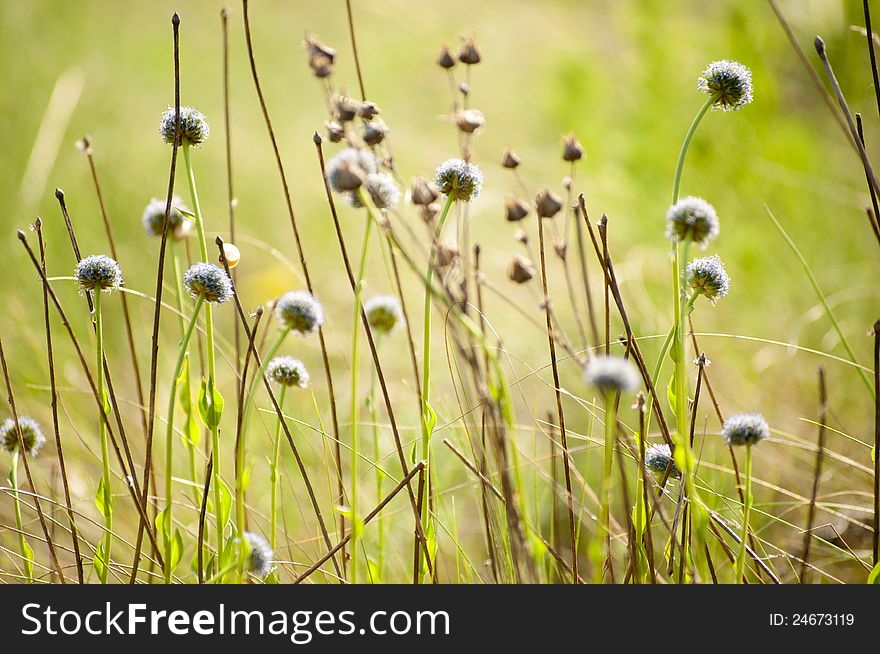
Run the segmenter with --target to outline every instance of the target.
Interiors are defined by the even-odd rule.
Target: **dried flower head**
[[[523,284],[533,279],[536,273],[536,268],[530,259],[518,254],[514,254],[509,265],[507,273],[509,279],[518,284]]]
[[[374,155],[368,150],[348,147],[343,149],[328,161],[326,167],[327,180],[333,190],[340,193],[357,190],[364,182],[367,176],[377,172],[378,163]]]
[[[180,125],[181,145],[199,145],[208,139],[210,135],[210,128],[204,115],[199,111],[191,107],[180,107]],[[160,123],[160,133],[165,143],[174,144],[176,113],[174,107],[169,107],[163,114]]]
[[[555,194],[548,188],[543,188],[537,195],[535,199],[536,210],[539,217],[544,218],[550,218],[556,215],[563,207],[563,202],[561,198]]]
[[[245,532],[244,537],[247,543],[249,550],[248,560],[247,564],[248,570],[261,579],[265,579],[272,571],[275,555],[266,539],[259,535],[252,532]]]
[[[744,413],[729,417],[722,426],[722,436],[728,446],[754,445],[769,437],[769,425],[760,413]]]
[[[309,56],[309,65],[316,77],[320,79],[328,77],[332,74],[336,50],[323,44],[310,35],[307,35],[304,44]]]
[[[121,268],[115,260],[105,255],[91,255],[79,261],[76,268],[75,276],[78,284],[82,290],[111,292],[118,289],[123,283]]]
[[[527,203],[517,197],[510,195],[505,199],[505,210],[506,220],[509,222],[517,222],[522,220],[529,214],[529,208]]]
[[[400,303],[396,297],[387,295],[373,297],[365,303],[364,310],[371,327],[376,333],[388,335],[405,323]]]
[[[478,64],[481,60],[481,56],[472,37],[462,38],[462,44],[458,56],[459,61],[465,64],[470,65]]]
[[[647,469],[659,474],[665,474],[668,469],[669,477],[677,479],[681,477],[681,473],[675,464],[672,454],[670,446],[664,443],[650,445],[645,452],[645,465]]]
[[[370,101],[363,101],[359,108],[359,114],[363,119],[368,121],[379,115],[380,111],[378,105]]]
[[[302,335],[306,335],[314,332],[320,328],[324,321],[324,315],[322,306],[308,291],[293,291],[284,294],[275,302],[274,313],[276,319],[284,328],[288,328]]]
[[[393,209],[399,202],[400,193],[392,177],[386,173],[375,173],[367,176],[364,185],[376,207],[380,209]]]
[[[191,266],[183,275],[183,282],[186,289],[194,299],[202,299],[206,302],[213,304],[221,304],[231,299],[234,294],[232,282],[224,270],[213,264],[205,262],[198,262]]]
[[[157,237],[162,235],[165,222],[165,215],[166,201],[153,198],[146,207],[142,216],[143,227],[148,236]],[[169,217],[171,230],[170,234],[174,239],[179,241],[185,239],[191,231],[192,223],[178,208],[186,209],[179,197],[173,196]]]
[[[460,256],[460,251],[453,245],[448,244],[444,242],[438,242],[436,249],[436,265],[440,268],[445,268],[453,264]]]
[[[719,235],[719,220],[714,208],[707,202],[701,198],[689,196],[680,200],[669,208],[666,215],[666,235],[672,242],[690,240],[704,248]]]
[[[563,160],[569,162],[578,161],[584,157],[584,150],[574,134],[563,136],[562,140],[563,144]]]
[[[506,148],[502,155],[501,165],[505,168],[510,169],[515,169],[520,165],[521,161],[518,155],[513,151],[509,148]]]
[[[640,376],[634,364],[629,360],[618,356],[600,355],[592,358],[587,364],[585,371],[585,381],[603,392],[628,392],[636,390],[640,383]]]
[[[267,366],[266,373],[269,378],[276,383],[283,386],[292,387],[307,388],[309,383],[309,375],[305,366],[301,361],[289,356],[280,356],[272,359]]]
[[[388,134],[388,129],[385,123],[380,120],[375,120],[364,124],[362,137],[365,143],[369,145],[378,145],[385,139]]]
[[[711,62],[698,79],[698,90],[706,93],[714,98],[713,109],[720,109],[725,111],[738,110],[753,100],[753,89],[751,71],[745,66],[737,62],[729,60]]]
[[[476,166],[460,159],[448,159],[436,169],[434,182],[439,192],[455,200],[464,201],[471,201],[479,195],[483,179],[480,169]]]
[[[341,95],[336,97],[334,103],[337,117],[341,123],[352,121],[357,115],[359,107],[359,103],[355,100],[346,96]]]
[[[344,137],[344,129],[337,121],[325,121],[325,127],[327,131],[328,139],[333,143],[339,143]]]
[[[439,66],[447,70],[453,68],[456,63],[455,59],[447,45],[444,44],[441,49],[437,57],[436,62]]]
[[[691,288],[697,293],[706,296],[714,304],[720,299],[728,294],[730,285],[730,279],[720,258],[716,254],[709,257],[698,258],[691,261],[687,268],[686,277]]]
[[[417,177],[413,179],[411,191],[411,199],[414,204],[422,206],[426,206],[432,203],[439,197],[439,193],[431,183],[423,177]]]
[[[24,445],[24,452],[32,457],[36,456],[39,450],[45,443],[45,438],[38,422],[32,418],[25,416],[19,416],[18,423]],[[8,452],[12,452],[19,446],[18,433],[15,421],[10,417],[0,425],[0,446]]]
[[[485,122],[485,117],[483,113],[476,109],[465,109],[456,113],[453,119],[459,130],[470,135],[480,128],[484,126]]]

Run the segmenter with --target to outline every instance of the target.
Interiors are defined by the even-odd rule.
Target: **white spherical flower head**
[[[587,364],[585,371],[585,382],[597,388],[604,393],[621,392],[630,392],[636,390],[639,386],[641,378],[637,369],[633,363],[627,359],[615,356],[599,355],[590,360]]]
[[[727,60],[712,62],[701,75],[698,80],[698,90],[706,93],[714,98],[713,109],[728,111],[738,110],[753,100],[752,72],[744,65],[735,61]]]
[[[153,198],[144,210],[142,217],[142,224],[147,235],[153,237],[161,237],[165,222],[165,215],[166,201]],[[168,234],[178,241],[185,239],[189,235],[193,222],[186,217],[177,207],[188,210],[179,197],[173,196],[169,217],[171,230]]]
[[[367,176],[364,185],[376,207],[380,209],[392,209],[398,204],[400,196],[400,192],[391,176],[385,173],[375,173]]]
[[[675,465],[670,446],[665,444],[655,444],[648,447],[645,452],[645,464],[646,468],[658,474],[666,474],[667,470],[669,471],[669,477],[677,479],[681,477],[681,473]]]
[[[698,258],[691,261],[687,268],[686,277],[689,285],[697,293],[703,295],[709,299],[713,305],[720,299],[728,294],[730,287],[730,279],[721,260],[717,255],[708,257]]]
[[[307,335],[316,331],[321,327],[324,321],[324,314],[322,306],[308,291],[293,291],[285,294],[276,301],[274,309],[275,318],[282,327],[303,335]]]
[[[670,207],[666,215],[666,235],[672,242],[689,241],[699,244],[703,249],[718,236],[720,230],[718,218],[714,208],[702,198],[689,196],[680,200]]]
[[[191,107],[180,107],[180,125],[181,145],[199,145],[208,139],[210,135],[210,128],[204,115],[199,111]],[[174,144],[176,117],[175,107],[169,107],[163,114],[160,123],[160,133],[164,141],[169,144]]]
[[[266,373],[270,379],[281,386],[307,388],[309,383],[309,375],[305,366],[301,361],[289,356],[280,356],[272,359],[267,366]]]
[[[396,297],[386,295],[374,297],[365,303],[364,308],[370,326],[376,333],[383,334],[390,334],[404,324],[404,318],[400,303]]]
[[[32,418],[25,416],[19,416],[18,423],[24,445],[24,452],[32,457],[36,456],[39,450],[45,443],[45,438],[38,422]],[[19,445],[18,432],[15,421],[10,417],[0,425],[0,447],[9,452],[13,452]]]
[[[192,266],[184,273],[183,282],[186,289],[195,300],[200,298],[209,303],[218,305],[231,299],[234,294],[233,285],[231,280],[224,270],[213,264],[202,262],[198,262]]]
[[[455,200],[467,202],[473,200],[479,195],[483,181],[482,173],[478,167],[460,159],[448,159],[436,168],[434,182],[439,192]]]
[[[79,262],[76,269],[75,275],[77,282],[82,290],[111,292],[118,289],[123,283],[121,268],[115,260],[105,255],[90,255]]]
[[[767,422],[760,413],[745,413],[729,417],[722,426],[722,435],[727,445],[732,446],[754,445],[769,437],[769,427]]]
[[[245,532],[244,537],[247,543],[249,550],[247,565],[248,570],[261,579],[265,579],[272,571],[274,563],[274,553],[266,539],[259,535],[251,532]]]

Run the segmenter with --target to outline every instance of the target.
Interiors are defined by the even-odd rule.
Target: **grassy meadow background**
[[[504,196],[518,191],[517,181],[499,163],[506,145],[517,151],[530,197],[546,184],[562,196],[561,134],[575,132],[588,154],[577,170],[575,188],[585,193],[593,220],[608,214],[610,247],[635,332],[642,337],[664,336],[671,323],[668,247],[663,223],[680,141],[704,98],[696,91],[697,77],[709,61],[734,58],[753,69],[756,100],[737,114],[709,113],[696,136],[685,169],[682,193],[705,197],[718,209],[722,234],[710,249],[721,256],[733,280],[731,293],[714,308],[701,301],[694,318],[719,403],[726,415],[755,409],[766,415],[774,437],[755,451],[755,528],[782,579],[791,581],[795,567],[784,555],[799,552],[812,477],[817,413],[817,366],[826,368],[829,393],[828,450],[816,525],[833,524],[843,538],[814,545],[814,561],[825,581],[864,581],[867,572],[844,552],[870,549],[872,402],[823,312],[800,266],[763,210],[769,204],[811,265],[862,365],[872,366],[870,327],[880,315],[880,258],[864,213],[868,195],[860,162],[803,68],[766,2],[469,0],[353,2],[367,97],[381,107],[398,167],[407,182],[459,152],[446,75],[433,61],[442,42],[457,48],[460,35],[475,35],[484,61],[472,69],[471,102],[488,120],[474,141],[475,160],[485,175],[484,191],[471,208],[471,240],[483,245],[483,268],[493,285],[543,324],[538,281],[518,287],[504,275],[520,226],[536,241],[534,213],[519,226],[504,221]],[[32,465],[43,495],[60,497],[48,400],[40,284],[14,233],[43,217],[51,276],[71,275],[75,264],[52,190],[63,187],[83,253],[109,253],[88,166],[74,141],[90,134],[127,287],[153,295],[158,240],[145,237],[139,218],[150,197],[165,198],[170,150],[157,134],[159,116],[173,101],[170,15],[181,14],[181,103],[204,111],[214,134],[192,153],[209,235],[227,233],[221,70],[220,1],[0,1],[0,176],[3,302],[0,324],[20,412],[41,420],[50,442]],[[251,1],[250,12],[256,58],[287,173],[316,293],[327,309],[326,330],[345,432],[352,298],[336,242],[312,143],[327,117],[321,86],[308,68],[302,42],[307,31],[338,50],[334,81],[358,95],[342,1]],[[247,310],[303,284],[279,180],[248,67],[239,4],[231,2],[229,25],[233,169],[236,199],[239,294]],[[486,315],[505,346],[516,405],[521,462],[536,518],[549,531],[551,495],[545,416],[555,408],[545,332],[518,317],[500,297],[486,293]],[[441,579],[468,581],[486,572],[475,480],[440,442],[462,442],[457,404],[439,327],[435,327],[435,404],[441,417],[436,435],[441,522],[456,529],[461,552],[441,535]],[[876,153],[880,132],[864,37],[850,28],[863,23],[860,1],[779,0],[812,64],[819,66],[811,40],[821,33],[852,110],[863,112],[869,153]],[[64,442],[76,507],[99,522],[93,499],[100,472],[93,401],[57,317],[53,317]],[[286,461],[284,518],[289,539],[277,554],[291,563],[282,580],[324,552],[297,474]],[[382,355],[404,436],[418,438],[418,408],[402,334],[382,344]],[[736,497],[729,462],[710,403],[702,401],[697,420],[704,473],[720,496]],[[128,403],[135,399],[118,296],[105,301],[108,356],[118,391]],[[601,427],[578,403],[565,403],[577,468],[601,469]],[[390,582],[410,577],[412,519],[402,495],[388,509]],[[0,492],[0,582],[14,582],[19,571],[10,495]],[[324,425],[330,425],[318,340],[289,339],[282,351],[303,359],[312,374]],[[168,383],[176,351],[176,319],[165,314],[158,380],[157,456]],[[321,500],[332,515],[320,434],[301,424],[298,430]],[[226,399],[224,473],[231,486],[235,383],[227,357],[219,356],[220,382]],[[87,307],[70,281],[55,285],[87,353],[92,349]],[[142,373],[149,369],[151,303],[130,296]],[[567,332],[576,335],[558,259],[550,255],[551,291]],[[265,476],[272,414],[250,441],[255,476]],[[561,386],[588,401],[595,399],[573,360],[561,360]],[[375,250],[369,267],[367,296],[394,290],[383,259]],[[132,540],[137,517],[120,481],[116,492],[123,540]],[[344,206],[340,214],[351,251],[359,242],[364,216]],[[216,311],[223,351],[229,356],[235,308],[226,304]],[[289,393],[288,412],[316,426],[310,395]],[[252,529],[263,527],[269,499],[257,485],[250,492]],[[416,344],[421,334],[419,282],[406,274]],[[139,462],[143,448],[138,413],[132,404],[126,426]],[[399,480],[399,468],[387,433],[380,465]],[[708,498],[714,509],[735,519],[740,508],[725,498]],[[644,340],[645,359],[653,366],[660,342]],[[407,217],[427,244],[422,220],[408,207]],[[184,174],[179,172],[175,191],[190,205]],[[26,531],[41,534],[33,510],[26,511]],[[366,478],[364,508],[374,505],[372,478]],[[600,298],[598,267],[589,258],[596,299]],[[366,355],[360,367],[366,389],[372,364]],[[586,530],[594,529],[594,506],[582,514]],[[100,529],[84,523],[84,533],[96,542]],[[621,407],[621,420],[633,422],[628,400]],[[41,564],[48,565],[45,548],[33,543]],[[10,457],[4,453],[0,465],[4,481]],[[129,563],[129,549],[119,543],[119,557]]]

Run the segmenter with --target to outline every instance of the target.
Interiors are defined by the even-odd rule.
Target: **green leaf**
[[[93,558],[93,566],[100,580],[104,578],[104,573],[108,566],[107,565],[105,550],[105,544],[103,539],[99,544]]]
[[[273,570],[265,579],[263,583],[269,585],[279,585],[281,582],[278,574],[276,570]]]
[[[679,358],[679,350],[677,340],[678,339],[674,338],[673,339],[669,352],[670,357],[674,362],[678,362]]]
[[[112,497],[110,491],[110,489],[105,487],[103,477],[102,478],[95,496],[95,502],[98,510],[105,519],[112,514]]]
[[[426,417],[424,418],[426,427],[426,430],[429,440],[432,435],[437,422],[437,415],[431,406],[427,401],[425,404],[426,413]]]
[[[218,518],[218,523],[221,529],[225,528],[230,516],[232,501],[232,496],[228,487],[221,479],[220,482],[220,500],[221,506],[219,507]]]
[[[873,569],[869,575],[867,581],[867,583],[872,585],[876,584],[880,585],[880,563],[878,563]]]
[[[182,559],[183,549],[183,542],[181,534],[179,530],[175,530],[174,537],[171,543],[171,551],[170,566],[172,571],[176,568]]]
[[[368,573],[368,578],[372,584],[381,584],[382,582],[379,568],[377,562],[372,558],[368,557],[367,561]]]
[[[351,507],[338,505],[333,509],[345,518],[351,525],[351,533],[354,538],[359,538],[362,536],[365,526],[364,521],[354,515]]]
[[[208,400],[208,381],[203,378],[201,384],[199,395],[198,404],[200,415],[205,425],[212,430],[219,426],[223,411],[224,403],[223,397],[215,385],[211,394],[211,401]]]
[[[674,389],[675,389],[676,376],[674,374],[668,383],[667,390],[667,396],[671,409],[674,414],[677,413],[677,402],[675,393]]]
[[[33,570],[34,554],[32,549],[26,540],[22,539],[21,543],[22,553],[24,560],[25,573],[28,580],[33,579]]]
[[[174,203],[173,208],[175,209],[180,213],[196,221],[196,214]]]
[[[193,412],[191,410],[186,413],[186,421],[183,427],[183,431],[182,440],[187,447],[198,448],[201,438],[201,431]]]
[[[171,530],[171,524],[169,518],[168,506],[158,513],[155,518],[155,525],[157,530],[163,541],[167,541]]]
[[[252,466],[247,465],[242,472],[241,485],[242,490],[245,491],[248,489],[250,481],[251,475]]]
[[[231,567],[237,560],[238,545],[239,539],[233,535],[226,543],[220,556],[218,570],[223,570]]]

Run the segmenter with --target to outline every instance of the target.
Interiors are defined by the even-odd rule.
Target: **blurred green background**
[[[734,290],[715,309],[702,302],[694,318],[699,332],[727,334],[700,338],[724,413],[760,409],[778,433],[756,461],[756,474],[798,495],[758,485],[758,505],[795,523],[811,481],[812,454],[787,437],[815,441],[816,368],[827,368],[833,429],[828,446],[870,467],[869,441],[873,430],[871,401],[853,367],[784,344],[845,356],[802,271],[762,208],[769,205],[809,260],[862,365],[871,366],[870,326],[880,313],[877,245],[864,215],[868,198],[861,165],[797,58],[766,2],[497,0],[481,1],[355,0],[354,8],[367,96],[381,107],[402,176],[429,175],[438,162],[458,154],[456,130],[446,117],[450,103],[447,79],[433,61],[442,42],[457,48],[460,35],[475,35],[484,59],[472,72],[471,104],[486,114],[487,124],[474,141],[475,157],[486,177],[484,192],[472,208],[471,237],[483,246],[486,274],[507,296],[540,319],[536,288],[515,287],[503,274],[511,253],[520,249],[503,217],[503,196],[519,192],[516,180],[498,164],[505,145],[516,149],[530,194],[545,184],[559,191],[568,167],[561,159],[560,135],[574,131],[588,154],[578,167],[575,187],[586,194],[593,218],[609,215],[611,249],[637,335],[664,334],[670,323],[668,252],[662,226],[680,141],[703,99],[696,91],[697,75],[712,60],[728,58],[744,62],[754,72],[755,102],[738,113],[709,113],[692,144],[682,192],[707,197],[721,217],[721,237],[709,249],[725,260]],[[52,275],[70,275],[74,264],[52,190],[63,187],[84,254],[108,251],[85,157],[73,145],[89,133],[128,287],[153,295],[157,242],[144,237],[139,218],[147,201],[165,195],[170,151],[156,133],[160,114],[173,101],[170,14],[181,14],[181,102],[204,111],[214,136],[193,154],[208,230],[225,235],[227,222],[221,83],[221,1],[17,2],[0,2],[0,143],[0,229],[5,306],[0,321],[20,410],[49,424],[40,285],[14,233],[43,216]],[[357,95],[343,1],[251,1],[250,13],[257,59],[317,289],[328,311],[328,334],[341,394],[345,397],[351,299],[329,216],[311,139],[326,118],[322,87],[307,68],[302,42],[307,31],[338,49],[335,83]],[[248,69],[239,4],[231,3],[229,20],[233,168],[241,251],[240,292],[247,309],[300,285],[291,263],[297,259],[272,154]],[[863,23],[860,1],[788,0],[779,2],[814,66],[813,36],[822,34],[852,110],[863,112],[869,153],[876,153],[880,132],[864,37],[850,28]],[[538,418],[554,407],[544,336],[490,294],[486,313],[510,353],[517,376],[538,372],[524,381],[518,416],[528,448]],[[77,392],[85,383],[55,318],[64,425],[77,468],[74,492],[88,511],[98,472],[90,399]],[[866,523],[870,476],[832,459],[827,477],[828,506]],[[385,348],[402,424],[417,425],[403,340]],[[131,401],[133,394],[118,302],[108,302],[109,355],[121,392]],[[85,305],[68,281],[57,284],[77,333],[87,346],[90,332]],[[148,368],[150,304],[132,297],[142,370]],[[457,415],[442,346],[437,340],[438,394],[447,422]],[[327,406],[317,341],[289,346],[310,365],[321,405]],[[566,328],[575,334],[558,261],[551,257],[553,293]],[[173,363],[175,323],[167,317],[159,380],[165,385]],[[380,255],[372,256],[369,292],[388,292],[392,288]],[[577,367],[569,360],[562,365],[563,385],[573,394],[585,394]],[[342,217],[350,245],[359,239],[362,216],[345,209]],[[587,418],[571,403],[571,429],[586,434]],[[715,437],[704,456],[728,465]],[[473,510],[474,493],[465,486],[458,512]],[[217,312],[229,338],[234,312],[226,307]],[[477,520],[459,527],[480,548]],[[801,538],[794,527],[781,533],[782,547]],[[469,478],[451,462],[449,475],[463,484]],[[711,411],[701,406],[710,433],[718,429]],[[188,202],[184,176],[178,176],[177,191]],[[644,350],[652,363],[658,346],[650,340]],[[10,525],[10,505],[3,499],[0,515]],[[133,410],[129,429],[135,442],[139,425]],[[408,219],[423,237],[421,222],[410,210]],[[409,281],[413,306],[418,307],[417,284]],[[44,456],[39,465],[50,471],[55,457]],[[521,226],[534,236],[533,216]],[[821,511],[817,523],[838,519]]]

